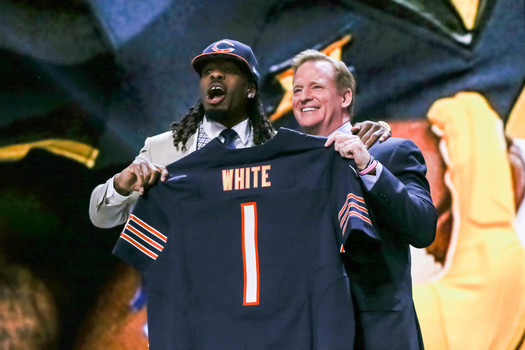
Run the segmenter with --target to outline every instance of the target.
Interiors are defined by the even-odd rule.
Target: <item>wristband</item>
[[[368,162],[366,166],[365,165],[365,169],[361,170],[363,171],[371,165],[375,159],[372,155],[369,155],[370,157]]]
[[[371,159],[371,163],[370,161],[368,166],[364,169],[360,171],[359,170],[359,175],[362,176],[366,175],[367,174],[371,171],[377,167],[378,163],[378,161],[372,158]]]

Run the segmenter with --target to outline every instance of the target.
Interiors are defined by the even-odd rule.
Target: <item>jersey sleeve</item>
[[[363,190],[354,169],[357,169],[353,161],[342,161],[335,159],[335,168],[333,172],[335,178],[333,183],[336,185],[332,187],[334,197],[337,198],[337,219],[342,239],[343,247],[351,242],[358,243],[366,240],[379,242],[379,237],[370,218],[368,208],[363,195]]]
[[[150,190],[147,197],[140,197],[135,207],[129,217],[121,233],[113,250],[113,254],[143,273],[152,263],[156,261],[165,248],[167,241],[167,231],[166,216],[165,212],[162,208],[157,191]]]

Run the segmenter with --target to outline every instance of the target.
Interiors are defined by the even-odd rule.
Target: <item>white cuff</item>
[[[106,194],[105,203],[107,205],[117,205],[121,204],[127,200],[130,196],[131,194],[127,196],[124,196],[120,194],[115,190],[114,186],[114,182],[115,178],[118,175],[115,175],[109,182]]]

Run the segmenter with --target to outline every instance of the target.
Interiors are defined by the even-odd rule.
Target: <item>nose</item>
[[[217,68],[216,68],[210,73],[210,77],[213,79],[223,79],[224,77],[224,73],[221,69]]]
[[[303,103],[310,101],[312,99],[311,97],[310,90],[307,88],[305,88],[301,90],[299,94],[299,100]]]

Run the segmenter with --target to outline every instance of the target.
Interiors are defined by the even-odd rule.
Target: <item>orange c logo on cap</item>
[[[217,42],[212,48],[213,51],[218,52],[232,52],[235,50],[234,45],[234,44],[228,41],[224,40]],[[218,45],[222,44],[223,43],[224,43],[230,46],[230,48],[226,48],[222,49],[218,48]]]

